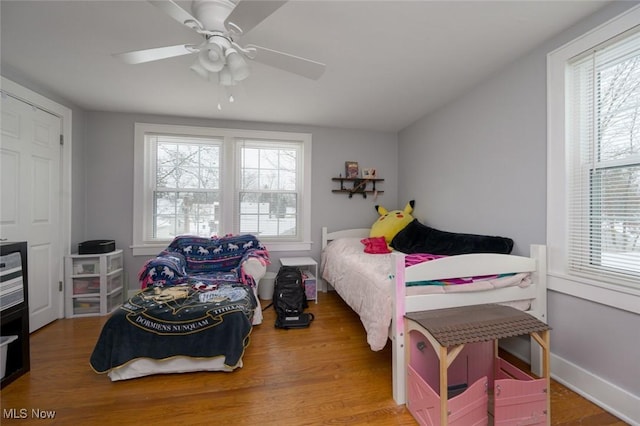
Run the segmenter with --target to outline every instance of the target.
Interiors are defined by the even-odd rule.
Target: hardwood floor
[[[274,310],[266,310],[264,323],[254,328],[244,359],[244,367],[231,373],[199,373],[160,375],[113,383],[106,376],[93,373],[88,360],[106,317],[79,318],[59,320],[31,335],[31,371],[1,390],[2,425],[19,424],[70,424],[93,425],[111,424],[232,425],[309,425],[332,424],[416,425],[414,419],[404,406],[397,406],[391,397],[391,353],[389,345],[381,352],[372,352],[368,347],[363,329],[356,315],[333,293],[322,293],[318,304],[312,303],[309,310],[317,316],[310,328],[301,330],[279,330],[274,328]],[[625,425],[621,421],[554,381],[551,392],[552,425]],[[36,418],[39,412],[41,416],[54,415],[52,419]],[[17,420],[23,413],[27,418]]]

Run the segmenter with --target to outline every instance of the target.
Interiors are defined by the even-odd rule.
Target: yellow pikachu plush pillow
[[[414,220],[412,213],[415,202],[416,201],[412,200],[405,206],[404,210],[399,210],[387,211],[384,207],[376,205],[376,210],[380,216],[371,228],[369,237],[384,237],[387,245],[389,245],[394,236],[405,227]]]

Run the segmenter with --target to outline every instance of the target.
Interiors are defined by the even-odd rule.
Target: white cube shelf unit
[[[107,315],[120,306],[123,300],[123,250],[114,250],[116,251],[100,254],[74,254],[67,256],[65,270],[65,305],[65,315],[69,318],[73,317]]]
[[[319,282],[318,273],[318,266],[316,261],[310,257],[284,257],[279,259],[282,266],[291,266],[300,268],[305,278],[305,289],[307,300],[315,300],[315,303],[318,303],[317,291]]]

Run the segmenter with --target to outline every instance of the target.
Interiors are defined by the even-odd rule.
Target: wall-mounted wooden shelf
[[[384,191],[376,189],[376,182],[383,182],[385,179],[375,178],[352,178],[334,177],[331,181],[340,182],[340,189],[335,189],[331,191],[334,193],[345,193],[349,194],[349,198],[352,198],[353,194],[362,194],[363,198],[367,198],[367,194],[382,194]]]

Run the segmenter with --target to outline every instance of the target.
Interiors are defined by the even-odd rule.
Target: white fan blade
[[[240,28],[243,33],[247,33],[288,1],[279,1],[263,0],[257,1],[243,0],[238,3],[225,21],[225,24],[232,23]]]
[[[255,45],[247,45],[246,48],[251,48],[256,49],[256,54],[254,60],[261,63],[311,79],[315,80],[319,79],[324,72],[326,67],[325,64],[293,55],[281,52]]]
[[[113,56],[118,58],[128,64],[137,64],[159,60],[174,57],[180,56],[196,52],[197,50],[194,45],[180,45],[161,47],[115,54]]]
[[[189,13],[179,6],[173,1],[169,0],[148,0],[149,4],[150,3],[164,12],[175,20],[183,24],[189,21],[195,22],[201,29],[202,27],[200,22],[194,17]],[[192,25],[186,25],[192,28]]]

